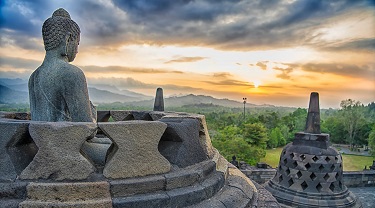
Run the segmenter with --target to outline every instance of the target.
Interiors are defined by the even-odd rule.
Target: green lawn
[[[354,155],[348,155],[344,154],[342,155],[343,159],[343,165],[344,171],[359,171],[363,170],[366,165],[368,167],[367,168],[372,165],[373,161],[374,159],[375,161],[375,157],[371,157]],[[277,148],[275,149],[270,149],[266,150],[267,154],[266,153],[266,157],[261,159],[261,162],[265,162],[273,167],[277,167],[278,166],[280,154],[282,150],[282,148]]]

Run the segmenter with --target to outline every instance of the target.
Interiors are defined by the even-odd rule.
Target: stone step
[[[147,194],[140,194],[132,196],[120,197],[113,197],[113,207],[137,207],[141,208],[146,207],[151,207],[155,208],[160,207],[184,207],[193,204],[198,203],[211,197],[215,195],[223,186],[225,181],[224,174],[221,172],[212,172],[206,179],[202,181],[197,181],[195,184],[179,188],[171,189],[172,190],[158,191],[153,193]]]
[[[53,201],[27,201],[23,203],[21,203],[19,207],[22,208],[38,208],[45,207],[58,208],[62,207],[67,208],[71,207],[78,208],[112,208],[112,203],[110,199],[102,199],[98,200],[94,200],[74,201],[59,202]]]
[[[0,207],[14,208],[18,207],[19,203],[26,199],[26,188],[27,182],[3,182],[5,183],[0,183]]]
[[[192,166],[185,168],[173,171],[162,175],[158,175],[142,177],[126,179],[112,180],[110,182],[110,188],[112,197],[124,197],[139,194],[148,194],[153,192],[160,191],[172,190],[177,188],[186,187],[202,181],[206,180],[209,175],[215,171],[216,163],[210,160],[207,160]]]
[[[250,207],[257,199],[257,190],[253,183],[243,174],[237,169],[233,167],[228,167],[228,175],[225,186],[218,192],[214,196],[203,201],[197,204],[189,206],[191,208],[225,208],[230,207],[243,208]]]
[[[27,187],[27,200],[20,203],[19,206],[22,207],[90,207],[110,207],[112,206],[110,193],[109,188],[109,183],[102,181],[98,182],[90,182],[56,183],[30,183]]]

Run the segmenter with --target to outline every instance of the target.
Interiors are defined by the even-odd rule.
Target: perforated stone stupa
[[[330,146],[328,134],[322,134],[320,130],[320,120],[319,97],[318,93],[313,92],[310,97],[310,101],[305,131],[296,133],[294,141],[285,146],[280,156],[280,160],[276,175],[266,185],[266,189],[285,207],[362,207],[356,196],[351,193],[343,183],[343,173],[342,158],[339,152],[334,148]]]

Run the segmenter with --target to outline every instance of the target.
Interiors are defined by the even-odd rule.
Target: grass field
[[[342,155],[343,159],[343,167],[344,171],[359,171],[363,170],[366,165],[368,167],[367,168],[372,165],[373,161],[374,159],[375,161],[375,157],[360,156],[356,155],[350,155],[344,154]],[[277,167],[278,166],[280,154],[282,150],[282,148],[275,148],[277,149],[272,149],[266,150],[267,154],[266,153],[266,157],[261,159],[261,162],[265,162],[273,167]]]

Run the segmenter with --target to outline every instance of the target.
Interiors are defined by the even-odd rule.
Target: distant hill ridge
[[[90,99],[94,104],[119,102],[128,105],[146,107],[152,107],[154,102],[154,97],[148,96],[127,90],[120,90],[114,86],[108,85],[94,85],[88,87]],[[165,107],[178,107],[191,105],[208,104],[233,108],[240,108],[244,106],[242,102],[226,99],[219,99],[211,96],[190,94],[188,95],[168,97],[164,99]],[[29,103],[27,84],[27,80],[17,79],[8,79],[0,78],[0,103]],[[258,105],[247,103],[246,105],[250,107],[276,107],[272,105]]]

